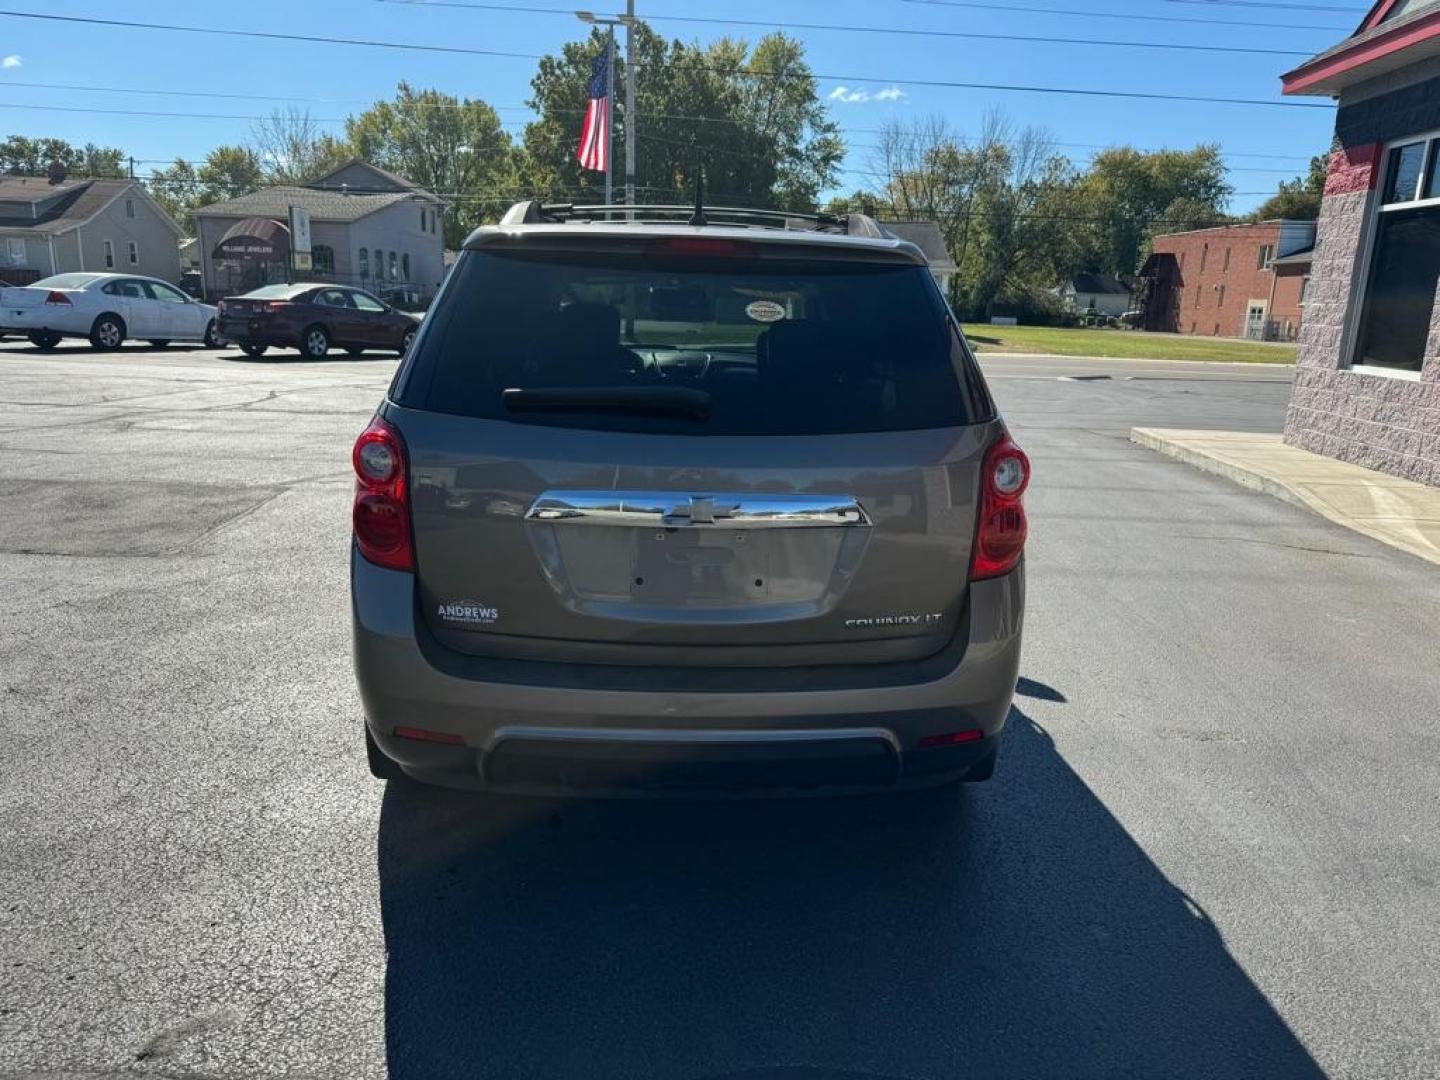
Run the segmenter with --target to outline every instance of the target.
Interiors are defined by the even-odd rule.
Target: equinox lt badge
[[[845,620],[844,627],[851,629],[896,626],[929,625],[943,620],[943,613],[931,613],[929,614],[910,614],[852,618]]]

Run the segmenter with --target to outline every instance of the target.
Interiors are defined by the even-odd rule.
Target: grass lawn
[[[977,324],[964,324],[964,333],[977,352],[1024,353],[1042,353],[1055,355],[1288,364],[1296,360],[1296,346],[1227,339],[1123,330],[1083,329]]]

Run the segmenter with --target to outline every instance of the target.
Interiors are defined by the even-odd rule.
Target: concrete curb
[[[1135,427],[1130,434],[1130,441],[1188,465],[1307,510],[1361,534],[1440,566],[1440,517],[1432,518],[1430,514],[1440,515],[1440,490],[1316,455],[1297,448],[1283,447],[1298,462],[1315,462],[1333,466],[1334,477],[1304,479],[1275,462],[1274,449],[1284,446],[1277,435],[1242,436],[1237,433],[1176,431]],[[1343,478],[1346,486],[1372,495],[1375,502],[1389,503],[1388,510],[1405,509],[1415,515],[1409,520],[1402,514],[1361,516],[1347,512],[1318,495],[1312,485],[1332,487],[1337,478]],[[1245,450],[1261,449],[1264,460],[1243,461]],[[1234,449],[1228,454],[1210,443],[1228,439]]]
[[[978,359],[992,358],[997,359],[1061,361],[1138,363],[1147,364],[1170,364],[1271,369],[1292,372],[1296,365],[1294,361],[1242,361],[1200,358],[1171,358],[1056,354],[1046,353],[1008,352],[1001,350],[987,350],[971,346]]]

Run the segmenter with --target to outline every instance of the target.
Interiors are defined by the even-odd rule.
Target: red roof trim
[[[1366,17],[1357,33],[1371,29],[1383,21],[1400,0],[1378,0]]]
[[[1282,92],[1286,94],[1298,93],[1320,82],[1345,73],[1434,37],[1440,34],[1440,8],[1430,14],[1397,27],[1392,31],[1358,42],[1341,52],[1310,62],[1282,76]]]

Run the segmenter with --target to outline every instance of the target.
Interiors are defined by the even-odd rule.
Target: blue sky
[[[1303,172],[1309,155],[1328,149],[1333,116],[1330,110],[1084,97],[906,85],[904,79],[1040,85],[1280,100],[1278,74],[1344,37],[1359,22],[1367,4],[1341,0],[991,0],[1046,12],[982,10],[907,0],[729,0],[723,5],[680,0],[638,0],[637,11],[665,36],[704,40],[727,33],[752,38],[790,22],[922,30],[918,35],[789,30],[806,42],[810,62],[851,145],[842,190],[862,184],[875,128],[888,118],[942,114],[960,132],[975,132],[987,111],[998,106],[1014,123],[1042,126],[1078,164],[1098,145],[1128,144],[1148,148],[1217,142],[1228,156],[1236,213],[1256,205],[1278,180]],[[488,100],[518,134],[534,61],[276,41],[272,42],[36,21],[0,16],[0,132],[121,146],[140,160],[140,174],[178,156],[200,158],[214,145],[244,140],[251,121],[193,115],[199,113],[254,116],[292,101],[318,117],[337,119],[391,93],[397,80]],[[11,0],[10,10],[187,25],[449,45],[533,54],[551,52],[586,30],[572,15],[466,10],[368,0],[249,0],[244,4]],[[1078,38],[1255,48],[1281,53],[1253,55],[1081,45]],[[170,96],[40,88],[26,82],[170,91]],[[1054,44],[937,36],[941,31],[1061,38]],[[664,14],[755,20],[766,26],[718,26],[665,20]],[[37,106],[186,113],[182,118],[41,110]],[[1258,27],[1139,20],[1134,15],[1276,24]],[[254,100],[172,96],[178,90],[257,96]],[[563,8],[556,0],[510,0],[523,6]],[[620,4],[581,0],[602,13]]]

